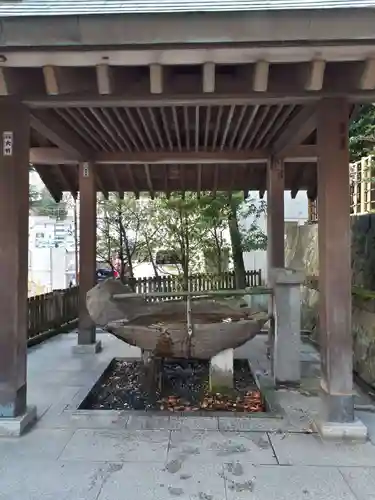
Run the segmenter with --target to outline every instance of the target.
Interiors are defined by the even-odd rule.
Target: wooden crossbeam
[[[169,151],[161,152],[141,152],[131,153],[122,151],[97,153],[92,157],[96,164],[173,164],[177,163],[184,164],[194,164],[199,163],[204,164],[235,163],[265,163],[269,156],[267,151],[261,150],[254,150],[249,152],[237,151],[229,151],[211,152],[181,151],[173,152]],[[76,164],[80,161],[78,157],[70,152],[66,152],[58,148],[50,147],[35,147],[30,149],[30,162],[41,164]],[[284,149],[285,162],[316,162],[316,149],[314,145],[304,145]]]
[[[318,59],[311,61],[308,66],[308,72],[305,84],[305,90],[310,91],[320,91],[323,87],[324,76],[325,72],[326,62]]]
[[[253,90],[256,92],[263,92],[267,91],[268,86],[269,66],[269,62],[265,61],[258,61],[255,65],[254,71],[253,82]]]
[[[274,143],[272,150],[275,155],[281,156],[285,156],[285,153],[288,147],[298,145],[312,133],[316,127],[316,109],[314,105],[310,105],[303,108],[292,120]]]
[[[215,76],[216,78],[215,64],[211,62],[208,62],[203,65],[203,82],[202,84],[204,93],[211,93],[215,92]]]
[[[101,64],[96,66],[97,83],[99,94],[103,95],[107,95],[112,94],[113,90],[113,77],[111,69],[108,64]]]
[[[371,90],[375,88],[375,58],[370,58],[365,61],[364,64],[360,79],[359,87],[363,90]]]
[[[112,164],[210,164],[231,163],[235,164],[242,163],[247,163],[262,164],[267,162],[269,155],[269,151],[260,149],[251,151],[224,150],[208,152],[206,151],[177,151],[149,152],[126,152],[120,151],[96,153],[91,155],[94,162],[99,165]],[[29,154],[30,163],[44,165],[78,164],[81,160],[77,152],[71,151],[64,151],[63,149],[54,147],[32,147]],[[316,155],[316,146],[302,145],[284,149],[284,162],[315,162],[317,158]]]
[[[92,154],[88,148],[75,133],[68,128],[47,110],[34,110],[30,116],[30,126],[57,146],[62,150],[73,155],[80,160],[90,158]]]
[[[159,64],[151,64],[149,69],[150,71],[150,93],[153,94],[162,94],[163,92],[163,66]]]

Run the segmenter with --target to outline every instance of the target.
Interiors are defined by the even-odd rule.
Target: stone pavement
[[[0,438],[0,500],[11,500],[220,500],[291,500],[295,499],[318,500],[369,500],[375,496],[375,414],[362,412],[360,416],[369,428],[370,440],[362,444],[323,443],[318,436],[309,432],[309,420],[318,407],[319,399],[312,390],[292,391],[278,391],[278,402],[284,413],[283,418],[253,417],[209,417],[145,416],[123,412],[96,411],[92,412],[77,410],[78,405],[113,357],[139,357],[139,351],[104,333],[99,335],[105,348],[101,354],[72,355],[72,347],[76,341],[76,334],[62,335],[29,350],[29,402],[38,406],[39,421],[23,438]],[[264,370],[264,339],[256,339],[238,353],[258,360],[260,370]],[[304,362],[309,363],[307,381],[315,373],[312,366],[318,362],[318,356],[310,346],[304,346],[301,355]]]

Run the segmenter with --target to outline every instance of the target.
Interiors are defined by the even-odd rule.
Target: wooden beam
[[[79,164],[79,159],[76,154],[75,154],[70,151],[63,151],[62,149],[55,147],[34,147],[29,149],[29,160],[31,164],[35,164],[44,165],[42,164],[50,165],[73,164]]]
[[[51,176],[48,169],[47,170],[47,166],[43,165],[34,165],[35,170],[38,174],[43,183],[46,187],[49,192],[56,203],[59,203],[62,199],[63,191],[59,189],[56,188],[56,183],[52,182],[51,181]]]
[[[298,145],[312,133],[316,127],[316,107],[312,105],[303,108],[292,120],[274,143],[272,147],[272,150],[275,155],[284,156],[284,152],[288,147]]]
[[[150,170],[150,166],[147,164],[144,165],[144,166],[146,177],[147,184],[151,199],[154,199],[154,190],[152,182]]]
[[[275,267],[283,268],[285,264],[284,237],[284,200],[285,178],[284,164],[282,160],[273,156],[269,161],[267,167],[267,235],[268,239],[267,246],[268,268],[269,270]]]
[[[61,90],[59,84],[58,73],[61,69],[54,66],[49,65],[43,67],[43,72],[46,91],[48,95],[56,95],[60,94]]]
[[[214,169],[213,190],[212,188],[212,191],[213,197],[216,197],[217,190],[219,178],[219,165],[217,164],[215,164]]]
[[[194,164],[199,163],[203,164],[238,163],[267,163],[267,151],[262,150],[244,151],[232,151],[215,151],[211,152],[205,151],[177,151],[173,152],[169,151],[157,152],[110,152],[96,153],[95,160],[96,164],[121,164],[125,163],[132,164]],[[284,162],[312,161],[316,161],[316,151],[315,146],[298,146],[285,148]],[[312,155],[315,151],[315,156]]]
[[[203,92],[206,93],[211,93],[215,92],[215,76],[216,78],[215,64],[211,62],[208,62],[203,65]]]
[[[269,66],[269,62],[265,61],[258,61],[255,65],[254,69],[253,84],[253,90],[256,92],[263,92],[267,91],[268,86]]]
[[[375,87],[375,58],[370,58],[365,61],[364,64],[361,76],[360,75],[359,88],[362,90],[373,90]]]
[[[91,158],[92,154],[86,145],[82,142],[80,138],[53,115],[51,111],[43,110],[34,110],[30,116],[30,126],[57,146],[63,150],[74,155],[79,159],[84,159]]]
[[[76,199],[77,195],[77,191],[70,180],[66,174],[65,169],[60,165],[55,165],[55,171],[63,187],[63,191],[65,191],[70,192],[74,199]]]
[[[295,199],[298,193],[299,189],[296,184],[292,189],[291,192],[291,198],[294,199]]]
[[[345,422],[354,421],[353,381],[352,313],[351,286],[352,273],[351,266],[351,234],[349,192],[349,165],[348,128],[349,106],[343,98],[335,100],[322,100],[318,108],[318,122],[317,137],[319,152],[319,160],[317,176],[318,182],[318,219],[319,277],[319,340],[322,357],[321,362],[322,375],[321,386],[323,391],[324,413],[327,422]]]
[[[6,67],[2,66],[4,67],[0,67],[0,96],[7,96],[16,95],[24,89],[25,80],[20,75],[17,68],[11,67]],[[30,90],[30,84],[27,89]]]
[[[110,164],[172,164],[176,163],[189,164],[203,163],[208,164],[233,163],[259,163],[263,164],[267,162],[268,155],[268,151],[260,149],[251,151],[239,151],[235,150],[223,151],[193,151],[189,150],[173,152],[168,150],[161,152],[126,152],[120,151],[97,153],[94,157],[95,163],[103,165]],[[29,150],[30,163],[34,164],[47,165],[77,164],[80,162],[79,156],[71,151],[65,151],[60,148],[52,147],[34,147]],[[316,145],[298,145],[285,148],[283,157],[285,162],[290,163],[296,163],[301,162],[312,163],[317,161]]]
[[[79,314],[78,337],[78,344],[88,345],[95,343],[96,337],[96,331],[95,326],[88,312],[86,305],[86,294],[95,284],[97,232],[96,222],[97,220],[97,193],[95,183],[95,166],[90,163],[86,162],[79,165],[79,189],[80,193],[79,204],[79,222],[80,230],[79,261],[80,265],[79,274]]]
[[[176,151],[172,152],[168,151],[158,152],[110,152],[96,153],[94,161],[98,164],[121,164],[125,163],[132,164],[187,164],[204,163],[208,164],[223,163],[257,163],[266,161],[266,154],[262,151],[233,151],[227,152],[223,151],[219,152],[197,151],[186,150],[184,151]]]
[[[118,177],[116,172],[114,166],[110,166],[110,173],[111,177],[112,177],[116,192],[120,195],[121,191],[122,193]]]
[[[135,195],[136,199],[139,199],[140,193],[140,192],[136,184],[132,169],[132,166],[128,164],[126,164],[126,168],[130,183],[132,187],[132,189]]]
[[[97,84],[99,94],[103,95],[107,95],[112,94],[113,90],[113,81],[111,69],[108,64],[100,64],[96,66],[96,70]]]
[[[310,91],[318,91],[322,90],[323,86],[325,69],[326,65],[326,61],[317,59],[310,62],[308,66],[308,70],[305,85],[305,90]]]
[[[319,57],[331,63],[337,62],[363,60],[364,54],[372,54],[374,48],[370,36],[364,36],[363,21],[355,10],[352,15],[358,18],[360,36],[356,39],[351,38],[347,26],[343,28],[347,35],[346,44],[340,41],[336,44],[323,35],[320,41],[312,41],[308,32],[306,37],[311,43],[286,44],[280,43],[280,21],[275,21],[276,31],[273,45],[269,46],[261,43],[250,43],[260,38],[249,29],[247,15],[242,17],[247,36],[243,31],[235,33],[238,43],[233,39],[231,44],[218,43],[210,45],[209,50],[206,44],[192,43],[192,34],[187,31],[189,40],[180,47],[173,34],[164,47],[157,51],[158,63],[168,65],[201,65],[207,62],[209,51],[209,60],[216,64],[239,64],[250,63],[265,59],[273,64],[296,64],[311,61],[319,53]],[[69,67],[93,67],[103,62],[103,35],[99,29],[95,29],[99,42],[91,45],[90,50],[78,44],[74,47],[66,45],[66,33],[62,30],[65,46],[53,49],[54,40],[48,51],[40,47],[26,48],[19,46],[16,51],[6,51],[7,65],[14,67],[41,67],[52,63],[57,66],[66,66],[68,60]],[[117,45],[111,47],[110,42],[105,39],[105,54],[113,66],[131,67],[138,66],[147,66],[155,60],[155,47],[145,40],[144,32],[139,33],[139,39],[143,41],[138,47],[134,43],[134,22],[130,15],[126,22],[131,26],[128,39],[122,47],[118,41],[126,31],[125,24],[118,20],[121,34],[116,30],[112,33],[108,33],[108,38],[115,40]],[[298,26],[298,37],[294,40],[301,41],[301,21],[295,21]],[[155,44],[155,31],[151,30],[146,36]],[[367,18],[368,33],[373,34],[371,20]],[[315,28],[322,34],[322,29],[319,23],[314,22]],[[221,33],[221,38],[231,39],[226,32]],[[207,23],[201,22],[202,30],[207,29]],[[322,8],[321,18],[328,16]],[[231,22],[223,16],[223,23],[227,24]],[[167,32],[173,31],[174,27],[168,25]],[[305,17],[305,21],[307,26],[306,11],[301,11]],[[286,22],[282,29],[289,30]],[[205,36],[207,41],[209,36],[206,30]],[[256,31],[261,28],[256,25]],[[321,43],[323,37],[326,43]],[[218,33],[216,25],[214,31]]]
[[[98,190],[102,192],[104,199],[108,200],[109,198],[109,193],[107,189],[105,187],[102,179],[99,170],[95,164],[92,165],[92,169],[95,179],[95,184]]]
[[[197,198],[199,199],[201,196],[202,177],[202,164],[198,164],[197,177]]]
[[[10,94],[9,83],[7,77],[7,68],[1,67],[0,68],[0,95],[2,96],[6,96]]]
[[[57,96],[62,94],[77,93],[83,90],[79,76],[77,73],[75,68],[51,65],[47,65],[42,68],[43,72],[44,82],[47,95],[52,96]]]
[[[182,106],[187,105],[191,106],[224,105],[259,105],[292,104],[296,105],[314,103],[323,98],[334,98],[346,93],[351,102],[371,103],[375,101],[375,90],[364,90],[351,88],[338,90],[326,90],[318,92],[309,92],[293,87],[288,88],[284,86],[271,92],[259,92],[251,91],[243,93],[233,86],[228,92],[210,92],[172,93],[160,95],[140,92],[133,95],[125,94],[101,96],[96,93],[90,93],[53,96],[34,94],[23,94],[21,98],[23,103],[32,108],[81,107],[156,107],[165,106],[166,102],[171,106]]]
[[[162,65],[158,64],[151,64],[149,69],[150,73],[150,93],[153,94],[162,94],[163,92],[163,69]]]

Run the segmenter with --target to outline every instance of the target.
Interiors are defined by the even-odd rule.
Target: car
[[[111,269],[110,269],[101,268],[96,270],[96,281],[97,283],[101,281],[103,281],[107,279],[116,277],[115,275],[115,271]]]

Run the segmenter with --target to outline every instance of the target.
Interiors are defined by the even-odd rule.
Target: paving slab
[[[368,436],[371,442],[375,445],[375,413],[369,412],[357,411],[356,413],[356,417],[357,417],[362,421],[364,425],[366,425],[368,432]]]
[[[243,460],[253,464],[273,464],[277,463],[272,450],[267,434],[260,432],[229,432],[188,430],[182,431],[171,431],[171,438],[168,455],[168,461],[181,459],[190,462],[223,463],[227,461],[234,460],[239,457]]]
[[[122,500],[126,498],[141,500],[166,500],[175,498],[194,500],[294,500],[339,500],[369,500],[375,496],[375,447],[370,441],[364,444],[323,443],[318,436],[308,434],[310,420],[320,409],[320,399],[305,392],[310,379],[304,380],[302,392],[287,390],[276,391],[276,400],[286,414],[281,418],[242,416],[209,416],[149,415],[101,410],[77,410],[78,406],[111,360],[115,357],[138,358],[141,352],[102,332],[98,336],[104,344],[103,352],[91,357],[72,355],[72,347],[77,341],[77,334],[61,335],[29,350],[28,403],[38,405],[39,420],[35,428],[20,438],[0,438],[0,500]],[[254,368],[267,371],[269,363],[265,356],[265,336],[259,336],[241,350],[251,358]],[[359,412],[358,416],[368,425],[371,440],[375,444],[375,414]],[[301,352],[306,364],[317,361],[314,350],[304,345]]]
[[[0,464],[0,498],[6,500],[96,500],[103,484],[118,467],[114,464],[104,464],[69,463],[41,460],[23,460],[17,461],[12,460]]]
[[[46,413],[37,423],[37,428],[56,429],[69,429],[73,430],[82,429],[120,429],[125,430],[129,417],[120,413],[114,414],[111,412],[105,412],[89,414],[84,412],[77,414],[68,412],[64,412],[58,415]]]
[[[375,446],[370,442],[353,444],[342,442],[322,441],[318,435],[307,435],[286,433],[288,434],[270,434],[269,436],[277,457],[278,461],[282,465],[305,465],[328,466],[375,466]]]
[[[16,460],[24,458],[35,459],[56,460],[61,454],[67,444],[73,435],[72,429],[46,429],[34,428],[30,431],[19,438],[14,437],[12,438],[1,437],[0,442],[0,464],[9,460]]]
[[[103,367],[99,367],[94,370],[86,371],[67,371],[57,368],[53,371],[49,371],[43,374],[35,375],[30,375],[30,380],[39,385],[43,384],[44,386],[54,385],[60,387],[80,387],[90,385],[88,384],[94,385],[103,372]]]
[[[334,468],[310,467],[251,466],[243,464],[243,473],[239,474],[242,468],[231,463],[228,472],[228,466],[224,466],[224,471],[226,486],[227,500],[352,500],[357,500],[338,470]],[[229,472],[231,469],[235,474]]]
[[[191,416],[187,417],[175,416],[170,417],[171,426],[171,430],[175,429],[184,430],[218,430],[218,418],[213,416],[206,416],[195,417]]]
[[[347,468],[340,468],[340,471],[345,480],[358,500],[373,500],[375,497],[375,468],[365,468],[355,467],[351,468],[349,467]]]
[[[213,464],[201,464],[197,466],[184,462],[181,467],[176,466],[170,470],[161,467],[155,464],[151,464],[141,470],[138,464],[124,463],[121,470],[114,473],[104,484],[98,500],[122,500],[126,499],[149,500],[164,500],[168,499],[191,500],[226,500],[222,466]]]
[[[104,461],[123,462],[127,461],[138,462],[159,462],[164,463],[166,460],[170,434],[170,431],[154,430],[156,431],[138,430],[130,431],[124,430],[78,429],[74,434],[61,456],[62,460]]]
[[[218,417],[219,431],[248,431],[281,432],[308,432],[310,427],[308,420],[297,418],[290,422],[287,418],[249,417]]]
[[[131,414],[128,419],[127,426],[127,430],[171,430],[171,424],[169,416],[165,416],[151,415],[153,416]]]

